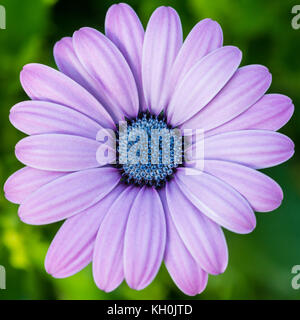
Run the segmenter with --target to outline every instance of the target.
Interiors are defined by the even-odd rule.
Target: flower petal
[[[81,171],[64,176],[53,181],[43,186],[29,196],[26,200],[19,208],[19,215],[22,221],[28,224],[38,225],[41,224],[47,224],[62,220],[72,216],[92,206],[103,198],[116,186],[120,179],[119,172],[113,168],[108,167],[106,168],[99,168]]]
[[[169,122],[174,126],[177,126],[190,118],[201,110],[208,103],[215,97],[233,75],[241,61],[241,53],[239,49],[235,47],[227,46],[215,50],[206,56],[197,63],[194,66],[178,84],[175,90],[167,109],[167,114]]]
[[[206,131],[216,127],[232,119],[247,109],[259,99],[260,99],[269,87],[270,86],[272,77],[267,68],[259,65],[248,65],[250,66],[243,67],[237,70],[233,76],[225,86],[210,103],[209,103],[193,117],[184,123],[180,128],[199,129],[203,129]]]
[[[231,231],[238,233],[249,233],[256,227],[256,219],[253,211],[248,202],[235,190],[226,183],[219,179],[211,175],[204,172],[200,172],[191,168],[178,168],[175,178],[178,182],[179,187],[189,200],[204,214],[215,222]]]
[[[58,133],[71,134],[85,137],[95,139],[98,131],[102,128],[99,124],[86,116],[85,115],[65,106],[43,101],[25,101],[15,105],[10,111],[10,115],[9,117],[12,124],[21,131],[29,135],[48,133]]]
[[[223,233],[220,227],[200,212],[189,200],[182,192],[176,181],[171,181],[166,186],[165,191],[167,203],[171,217],[182,240],[189,251],[202,269],[211,274],[218,274],[225,271],[228,261],[228,253],[226,241]]]
[[[75,52],[73,45],[73,41],[71,37],[64,37],[54,45],[54,56],[56,64],[61,72],[65,74],[83,87],[95,97],[100,103],[101,99],[101,96],[98,89],[98,85],[97,80],[90,76],[81,63],[78,58]]]
[[[292,115],[294,111],[294,106],[291,99],[289,97],[279,94],[267,94],[261,98],[258,102],[253,105],[247,110],[235,118],[214,129],[213,129],[206,133],[206,136],[209,136],[225,132],[249,129],[258,129],[276,131],[278,130],[288,122]]]
[[[39,64],[26,64],[21,72],[20,77],[23,88],[32,100],[39,100],[51,102],[67,106],[72,108],[92,118],[105,128],[109,128],[114,129],[115,127],[113,120],[100,103],[86,90],[74,81],[62,73],[49,67]]]
[[[208,276],[206,272],[202,270],[185,246],[177,231],[173,221],[172,220],[164,193],[161,192],[162,201],[164,208],[166,218],[167,228],[166,246],[164,260],[169,273],[176,284],[185,294],[193,296],[202,292],[205,288],[207,284]]]
[[[56,278],[64,278],[72,275],[78,272],[85,267],[92,261],[93,251],[97,233],[102,222],[105,216],[117,197],[124,188],[122,185],[119,185],[106,196],[96,204],[78,214],[67,219],[60,228],[52,242],[48,250],[45,261],[45,268],[49,274]]]
[[[140,111],[146,111],[146,107],[143,90],[141,70],[144,35],[144,29],[138,17],[133,9],[128,5],[124,3],[115,4],[110,7],[106,15],[105,24],[105,31],[106,35],[118,48],[126,59],[127,62],[131,69],[135,79],[139,95],[140,107]]]
[[[209,173],[224,181],[230,185],[246,198],[255,211],[264,212],[275,210],[280,205],[283,198],[283,194],[279,185],[273,180],[264,174],[251,168],[240,165],[235,163],[216,160],[205,160],[205,166],[204,171]]]
[[[96,240],[93,258],[93,274],[95,282],[99,288],[107,292],[114,290],[124,280],[123,261],[123,252],[125,231],[130,210],[137,195],[137,189],[134,187],[128,186],[120,195],[113,204],[101,224]]]
[[[194,27],[188,35],[183,44],[174,62],[171,73],[170,79],[171,83],[169,84],[170,88],[170,93],[172,93],[178,83],[199,60],[208,54],[216,49],[221,47],[223,43],[223,36],[221,27],[218,23],[210,19],[204,19],[194,26]]]
[[[253,168],[260,169],[274,166],[284,162],[291,158],[294,153],[294,144],[291,139],[284,135],[276,132],[263,130],[243,130],[224,133],[206,138],[204,142],[204,158],[207,159],[222,160],[236,162]],[[192,147],[193,148],[197,147],[197,143]]]
[[[144,92],[147,106],[151,112],[157,115],[166,107],[168,96],[168,88],[170,73],[173,63],[182,44],[182,32],[180,19],[176,11],[169,7],[159,7],[154,12],[150,18],[146,29],[143,49],[142,68],[142,73]]]
[[[130,211],[125,235],[124,250],[124,271],[126,281],[131,288],[138,290],[145,288],[153,279],[156,275],[158,271],[162,261],[165,248],[166,234],[166,229],[164,213],[160,198],[157,192],[154,188],[143,187],[138,193]]]
[[[18,160],[27,165],[37,169],[55,171],[76,171],[100,166],[96,159],[96,154],[97,150],[101,144],[95,140],[92,140],[84,137],[61,134],[44,134],[42,135],[35,135],[27,137],[17,143],[15,151]]]
[[[4,187],[5,197],[11,202],[19,204],[23,202],[30,194],[34,192],[41,187],[54,180],[67,174],[63,172],[45,171],[32,168],[28,167],[24,167],[17,171],[9,177],[5,183]]]
[[[99,92],[101,93],[103,105],[112,113],[115,121],[124,119],[124,115],[128,117],[135,117],[138,113],[139,105],[137,89],[133,75],[124,57],[114,44],[106,37],[101,33],[94,29],[90,28],[82,28],[73,34],[73,46],[80,61],[90,75],[96,79],[98,83]]]

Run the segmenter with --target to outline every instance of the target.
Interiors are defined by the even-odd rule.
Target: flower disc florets
[[[140,113],[138,117],[124,122],[118,126],[117,137],[117,162],[122,174],[122,181],[129,184],[134,184],[138,186],[153,186],[157,188],[164,186],[166,182],[172,178],[177,167],[182,165],[183,159],[182,137],[178,129],[174,129],[168,125],[163,115],[155,116],[148,113]]]

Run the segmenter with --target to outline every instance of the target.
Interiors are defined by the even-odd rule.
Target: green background
[[[300,30],[294,30],[291,26],[292,15],[291,10],[297,1],[279,0],[187,0],[183,1],[137,0],[126,1],[136,10],[144,25],[155,8],[161,5],[171,5],[176,9],[181,17],[185,36],[200,19],[208,17],[218,21],[223,28],[225,44],[237,45],[243,52],[243,64],[262,64],[267,66],[273,74],[273,82],[269,92],[286,94],[293,99],[296,111],[291,121],[281,131],[291,137],[297,145],[299,138],[300,117],[296,109],[300,106]],[[257,213],[257,228],[250,235],[237,235],[226,231],[229,249],[229,264],[225,273],[218,276],[210,276],[206,291],[194,299],[300,299],[300,290],[294,290],[291,285],[292,276],[291,267],[300,263],[300,166],[299,157],[296,153],[292,159],[283,165],[265,171],[281,184],[285,196],[281,207],[273,213]],[[5,0],[0,3],[5,6],[7,15],[7,30],[0,30],[0,128],[1,132],[0,177],[2,186],[9,175],[21,167],[14,155],[14,144],[24,136],[8,122],[9,109],[17,102],[28,99],[19,84],[19,73],[23,65],[30,62],[36,62],[54,66],[52,51],[55,42],[64,36],[70,36],[77,29],[84,26],[91,26],[103,31],[105,13],[113,1],[88,0],[81,1],[63,0]],[[7,290],[0,290],[0,299],[188,299],[173,283],[164,266],[160,270],[159,274],[149,287],[139,292],[132,290],[124,283],[112,293],[108,294],[98,290],[92,279],[91,265],[79,273],[67,279],[55,279],[48,275],[44,269],[44,258],[49,245],[60,225],[34,226],[26,225],[19,220],[17,214],[18,207],[8,202],[1,191],[0,200],[0,265],[5,266],[7,274]]]

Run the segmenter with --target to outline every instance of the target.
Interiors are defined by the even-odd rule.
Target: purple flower
[[[239,68],[242,56],[239,48],[222,45],[223,39],[221,27],[214,21],[205,18],[195,26],[183,43],[180,19],[171,7],[159,7],[151,16],[145,32],[135,12],[126,3],[111,6],[106,16],[105,35],[91,28],[83,28],[75,32],[72,38],[63,38],[54,46],[54,56],[60,72],[41,64],[27,64],[21,72],[21,84],[31,100],[19,103],[11,109],[10,120],[15,127],[29,135],[16,145],[16,157],[27,166],[10,176],[4,187],[7,199],[19,205],[19,218],[27,224],[40,225],[66,220],[55,237],[47,253],[45,264],[47,272],[57,278],[69,277],[92,262],[94,279],[99,289],[112,292],[125,279],[131,288],[139,290],[151,284],[163,260],[171,276],[179,288],[188,295],[198,294],[206,288],[208,274],[216,275],[225,271],[228,260],[228,251],[222,227],[237,233],[249,233],[256,227],[255,211],[272,211],[280,205],[283,195],[280,187],[276,182],[257,170],[278,165],[293,156],[294,144],[289,138],[277,132],[290,118],[294,109],[292,102],[287,96],[276,94],[265,94],[271,83],[271,76],[267,68],[258,64]],[[173,164],[112,164],[100,166],[96,154],[101,144],[96,138],[101,129],[110,129],[119,134],[117,123],[126,119],[129,133],[139,129],[203,129],[204,133],[203,153],[195,160],[204,161],[203,173],[193,163]],[[190,145],[193,152],[203,139]],[[173,142],[173,153],[178,152]]]

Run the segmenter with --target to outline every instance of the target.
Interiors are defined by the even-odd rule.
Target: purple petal
[[[225,271],[228,261],[228,253],[226,241],[223,233],[220,227],[215,223],[209,219],[198,210],[181,191],[176,182],[172,181],[167,184],[165,189],[166,199],[170,214],[178,232],[185,245],[202,269],[211,274],[218,274]]]
[[[265,212],[274,210],[279,207],[283,198],[283,194],[279,185],[273,180],[264,174],[260,172],[244,166],[235,163],[216,160],[205,160],[205,166],[204,170],[229,184],[248,200],[250,204],[255,211]]]
[[[112,113],[115,121],[124,119],[124,115],[128,117],[134,117],[138,114],[139,106],[138,95],[135,81],[132,73],[124,57],[114,44],[106,37],[101,33],[94,29],[90,28],[83,28],[73,34],[73,42],[74,48],[79,59],[82,64],[91,76],[97,80],[99,92],[101,93],[103,105]]]
[[[294,111],[294,106],[291,99],[286,96],[278,94],[268,94],[264,96],[256,103],[247,110],[235,118],[228,122],[206,133],[206,136],[208,136],[230,131],[242,130],[249,129],[258,129],[276,131],[278,130],[288,122],[292,115]]]
[[[235,47],[228,46],[217,49],[199,61],[186,75],[178,84],[175,90],[167,109],[168,120],[173,126],[177,126],[190,118],[197,113],[215,97],[233,75],[241,61],[241,53],[239,49]]]
[[[157,115],[165,108],[168,100],[169,79],[172,66],[182,44],[182,32],[180,19],[176,11],[169,7],[159,7],[154,12],[150,18],[146,29],[143,49],[142,68],[142,73],[144,92],[147,105],[150,111]]]
[[[181,190],[192,203],[204,214],[215,222],[231,231],[238,233],[249,233],[256,227],[256,219],[253,211],[248,202],[235,190],[226,183],[219,179],[211,175],[204,172],[200,172],[191,168],[178,168],[176,175],[176,179]]]
[[[144,29],[138,17],[132,8],[128,5],[124,3],[111,5],[106,15],[105,24],[105,31],[106,35],[118,48],[126,59],[127,62],[131,69],[135,79],[138,91],[141,111],[146,111],[146,107],[142,85],[142,77],[141,72],[143,44],[144,38]]]
[[[21,72],[20,77],[23,88],[32,100],[39,100],[51,102],[67,106],[72,108],[90,117],[95,120],[105,128],[109,128],[114,129],[115,127],[114,123],[110,116],[100,103],[86,90],[74,81],[62,73],[51,68],[40,64],[26,64]]]
[[[70,108],[60,105],[48,102],[40,101],[24,101],[14,106],[10,111],[10,115],[9,117],[12,124],[21,131],[29,135],[48,133],[60,133],[76,135],[94,139],[96,138],[97,132],[102,128],[99,124],[86,116]]]
[[[19,204],[23,202],[30,194],[34,192],[41,187],[54,180],[67,174],[63,172],[52,172],[40,170],[28,167],[24,167],[13,174],[8,178],[4,186],[5,197],[11,202]]]
[[[162,261],[165,248],[166,234],[166,229],[164,211],[157,191],[153,188],[143,187],[138,193],[130,211],[125,235],[124,250],[124,271],[126,281],[130,287],[137,290],[141,290],[151,283],[158,271]]]
[[[172,68],[170,79],[171,83],[169,84],[170,88],[170,93],[172,93],[178,83],[199,60],[208,54],[216,49],[221,47],[223,42],[223,37],[222,30],[218,23],[210,19],[205,19],[196,24],[195,26],[188,35],[183,44],[177,56]]]
[[[260,169],[274,166],[284,162],[291,158],[294,153],[294,143],[285,135],[275,132],[263,130],[243,130],[239,131],[236,131],[224,133],[206,138],[204,142],[204,155],[205,159],[209,159],[230,161],[239,163],[253,168]]]
[[[179,235],[173,222],[167,204],[163,191],[162,193],[161,191],[162,201],[164,208],[166,218],[167,228],[166,246],[164,260],[169,273],[176,284],[184,293],[188,295],[193,296],[202,292],[205,288],[207,284],[208,276],[206,272],[202,270],[190,253],[187,249]]]
[[[112,205],[104,219],[100,227],[96,240],[93,258],[93,274],[95,282],[99,288],[107,292],[114,290],[124,280],[123,261],[123,254],[125,231],[130,210],[137,195],[138,189],[128,186],[120,195]]]
[[[97,80],[90,76],[81,63],[78,58],[75,52],[73,45],[73,41],[71,37],[64,37],[54,45],[54,56],[56,64],[61,72],[62,72],[82,86],[96,98],[97,98],[100,103],[101,100],[101,95],[99,92],[98,84]]]
[[[84,137],[61,134],[44,134],[42,135],[35,135],[27,137],[17,143],[15,151],[18,160],[27,165],[37,169],[55,171],[74,171],[97,167],[100,166],[96,159],[96,152],[100,145],[96,140],[92,140]]]
[[[58,231],[49,248],[47,254],[45,261],[45,267],[48,273],[57,278],[64,278],[72,275],[78,272],[85,267],[92,261],[93,251],[97,233],[102,222],[106,214],[124,187],[120,185],[118,186],[99,202],[91,207],[74,216],[67,219]]]
[[[248,65],[250,66],[243,67],[237,70],[237,71],[226,85],[211,102],[193,117],[183,124],[180,128],[199,129],[203,129],[206,131],[216,127],[232,119],[247,109],[259,99],[260,99],[269,87],[271,83],[271,75],[266,67],[258,65]]]
[[[116,186],[120,179],[119,172],[115,168],[101,168],[91,169],[69,174],[53,181],[43,186],[29,196],[26,200],[19,208],[19,215],[22,221],[26,223],[35,225],[52,223],[72,216],[92,206],[103,198]]]

